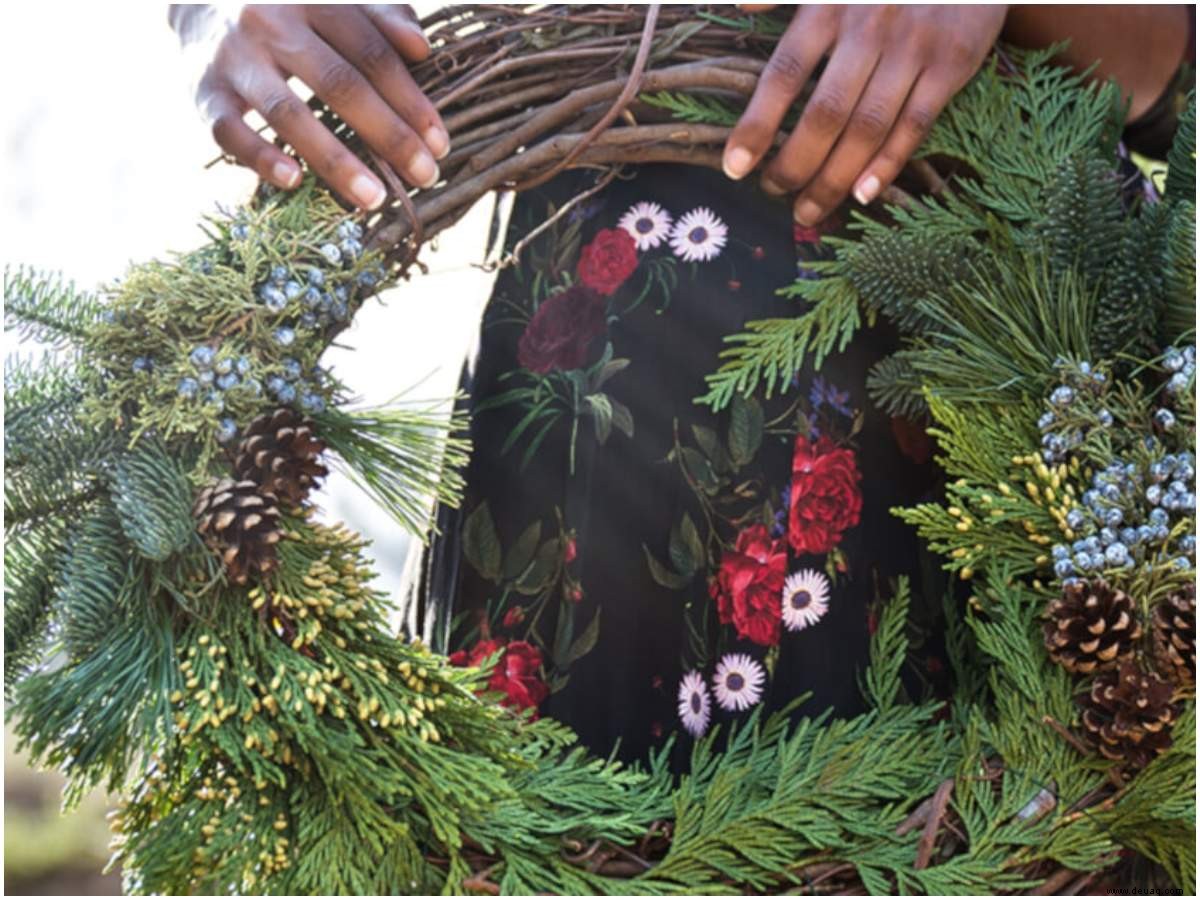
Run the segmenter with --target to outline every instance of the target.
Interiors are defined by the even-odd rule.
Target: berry
[[[300,405],[303,410],[309,413],[318,414],[324,411],[326,406],[325,401],[320,395],[312,392],[305,392],[300,399]]]
[[[1084,547],[1091,553],[1097,553],[1101,551],[1101,545],[1099,537],[1096,535],[1091,535],[1084,539]]]
[[[1105,554],[1101,552],[1095,552],[1090,555],[1090,569],[1097,571],[1101,571],[1105,568],[1106,562]]]
[[[1183,354],[1176,348],[1170,348],[1163,358],[1162,365],[1167,371],[1176,373],[1181,371],[1186,363]]]
[[[1069,406],[1073,401],[1075,397],[1075,392],[1071,387],[1064,385],[1055,389],[1050,396],[1050,402],[1056,406],[1063,407]]]
[[[335,298],[344,302],[348,302],[350,297],[348,288],[344,284],[335,285],[333,292]]]
[[[1128,549],[1124,544],[1117,542],[1109,545],[1105,551],[1105,559],[1109,566],[1120,566],[1125,564],[1129,558]]]
[[[297,299],[304,291],[304,287],[298,282],[294,280],[288,280],[283,287],[283,291],[288,301]]]
[[[351,238],[347,238],[340,243],[339,248],[343,257],[348,261],[355,261],[362,253],[362,245],[358,240]]]
[[[324,257],[329,264],[333,265],[337,265],[341,263],[341,252],[335,244],[331,243],[327,243],[322,245],[319,249],[320,254]]]
[[[316,329],[319,324],[319,320],[315,314],[311,312],[305,312],[300,316],[299,321],[300,326],[307,329],[312,330]]]
[[[1192,534],[1181,536],[1178,542],[1178,549],[1183,552],[1189,554],[1194,553],[1196,546],[1196,536]]]
[[[356,280],[361,287],[369,289],[374,287],[378,281],[377,275],[372,270],[364,270],[357,275]]]
[[[1164,526],[1168,523],[1169,519],[1167,512],[1161,509],[1154,509],[1151,510],[1148,518],[1151,525],[1156,526]]]
[[[215,407],[218,412],[224,409],[224,401],[219,392],[215,391],[211,391],[206,395],[205,402],[210,406]]]
[[[302,373],[302,366],[298,361],[292,358],[284,358],[281,363],[284,369],[284,376],[287,380],[292,381],[299,379]]]
[[[1137,533],[1137,543],[1148,543],[1154,538],[1154,529],[1146,525],[1138,526]]]
[[[227,443],[231,441],[236,437],[238,429],[235,422],[230,418],[223,418],[219,421],[216,436],[217,441],[221,443]]]
[[[1124,527],[1119,533],[1119,537],[1121,542],[1127,545],[1135,545],[1138,541],[1138,529],[1131,527]]]
[[[1153,419],[1154,425],[1162,431],[1170,431],[1175,427],[1176,421],[1174,413],[1167,409],[1158,409],[1154,414]]]
[[[271,280],[277,284],[282,284],[287,280],[289,272],[285,266],[276,264],[271,270]]]
[[[1175,568],[1186,571],[1192,569],[1192,562],[1185,556],[1181,556],[1174,559],[1172,562]]]
[[[216,361],[213,366],[213,369],[216,374],[221,375],[227,374],[231,372],[233,368],[233,361],[228,358],[221,358]]]
[[[283,292],[275,285],[267,284],[260,288],[259,294],[265,305],[273,312],[280,312],[287,306],[287,298]]]
[[[1160,460],[1152,464],[1149,471],[1151,480],[1158,483],[1166,481],[1170,476],[1173,468],[1167,464],[1165,460]]]
[[[1057,544],[1052,547],[1051,555],[1053,559],[1057,560],[1068,559],[1070,554],[1070,549],[1067,545],[1061,544]]]
[[[1041,416],[1039,418],[1037,423],[1039,430],[1044,432],[1049,430],[1053,425],[1055,421],[1055,416],[1053,412],[1047,411]]]
[[[1115,528],[1121,524],[1123,520],[1123,512],[1118,506],[1107,509],[1104,515],[1105,524],[1111,528]]]
[[[1075,531],[1082,529],[1086,521],[1085,513],[1077,507],[1072,509],[1067,513],[1066,520],[1068,527]]]
[[[241,375],[246,375],[252,370],[252,362],[250,358],[246,356],[240,356],[236,363],[236,371]]]
[[[325,274],[322,269],[314,268],[308,271],[307,276],[307,280],[309,284],[320,288],[325,282]]]
[[[188,376],[180,379],[177,385],[177,392],[179,396],[185,399],[192,399],[197,395],[199,388],[199,384],[195,378]]]
[[[1102,498],[1111,502],[1117,502],[1121,499],[1122,493],[1119,487],[1113,484],[1106,484],[1101,490],[1101,494]]]
[[[202,385],[209,385],[213,384],[215,376],[211,370],[207,369],[200,372],[197,377]]]
[[[1112,426],[1114,419],[1112,413],[1106,409],[1101,409],[1097,415],[1098,420],[1101,426],[1105,427]]]
[[[1081,571],[1087,571],[1091,569],[1091,555],[1086,552],[1079,552],[1074,555],[1073,559],[1075,567]]]
[[[249,234],[249,227],[243,223],[239,223],[232,226],[230,230],[230,235],[232,239],[239,240],[244,240],[248,238]]]
[[[1073,563],[1070,559],[1060,559],[1054,562],[1054,570],[1055,576],[1061,579],[1071,576],[1075,571]]]
[[[1100,530],[1100,543],[1106,547],[1118,542],[1119,538],[1117,533],[1111,528],[1105,527]]]
[[[197,369],[206,369],[211,366],[215,354],[212,348],[207,346],[201,346],[194,349],[189,356],[191,362]]]
[[[1163,500],[1163,491],[1160,485],[1153,484],[1145,489],[1145,498],[1148,503],[1157,506]]]
[[[347,304],[339,300],[333,303],[330,311],[333,317],[337,321],[345,321],[349,316]]]
[[[295,331],[291,327],[285,326],[281,326],[274,331],[273,336],[275,342],[282,346],[289,346],[295,341]]]
[[[1166,387],[1167,392],[1171,394],[1177,394],[1185,392],[1189,386],[1190,380],[1189,376],[1181,372],[1173,375],[1168,381]]]
[[[277,400],[282,403],[289,404],[295,400],[296,394],[295,388],[289,384],[284,384],[275,394]]]
[[[137,372],[148,373],[152,371],[153,365],[152,361],[148,357],[140,356],[133,360],[132,367],[132,371]]]
[[[223,391],[231,389],[240,383],[240,379],[238,375],[231,372],[216,378],[216,384],[217,388]]]
[[[308,287],[303,294],[303,302],[305,306],[311,309],[315,309],[320,306],[322,299],[322,293],[315,287]]]

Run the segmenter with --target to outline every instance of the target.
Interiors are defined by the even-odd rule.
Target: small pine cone
[[[253,481],[236,481],[225,478],[204,489],[199,495],[193,508],[193,514],[197,521],[197,529],[209,547],[220,555],[231,580],[238,584],[245,584],[251,576],[259,576],[273,570],[277,563],[275,545],[282,538],[275,496],[261,491]]]
[[[1136,770],[1142,768],[1171,745],[1171,726],[1178,712],[1171,702],[1173,687],[1154,674],[1143,672],[1133,660],[1126,660],[1116,669],[1102,672],[1095,679],[1088,693],[1080,695],[1075,699],[1081,708],[1084,735],[1104,757],[1127,764]]]
[[[325,449],[324,443],[314,437],[313,424],[288,407],[281,407],[254,420],[249,426],[235,453],[234,474],[237,479],[255,481],[289,507],[299,506],[328,471],[317,459]]]
[[[1152,614],[1152,632],[1156,665],[1162,674],[1180,685],[1194,685],[1196,673],[1195,656],[1196,623],[1195,614],[1195,585],[1190,583],[1182,589],[1171,594],[1156,606]]]
[[[1122,591],[1113,589],[1104,581],[1098,579],[1090,582],[1079,582],[1066,586],[1062,596],[1048,603],[1043,631],[1046,647],[1051,658],[1072,673],[1088,674],[1112,668],[1133,654],[1136,642],[1141,635],[1141,628],[1132,599]]]

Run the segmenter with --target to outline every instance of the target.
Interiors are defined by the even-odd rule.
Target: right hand
[[[435,107],[417,86],[405,65],[427,58],[431,50],[410,7],[402,5],[247,5],[239,7],[172,6],[171,21],[195,65],[197,106],[211,126],[215,140],[225,152],[278,188],[295,188],[302,177],[297,162],[254,132],[242,118],[249,109],[257,110],[276,133],[346,200],[363,209],[375,209],[385,201],[386,191],[380,180],[315,117],[310,109],[291,89],[286,80],[293,75],[305,83],[407,180],[417,187],[430,187],[440,178],[436,161],[449,153],[449,136]]]

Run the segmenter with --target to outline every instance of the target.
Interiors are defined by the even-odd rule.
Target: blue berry
[[[1104,522],[1108,527],[1115,528],[1121,524],[1123,520],[1123,511],[1118,507],[1111,507],[1104,512]]]
[[[238,429],[235,422],[230,418],[222,418],[218,423],[216,434],[216,439],[221,443],[227,443],[231,441],[236,437]]]
[[[364,288],[369,289],[373,288],[378,282],[378,277],[374,271],[368,270],[364,270],[357,275],[356,280],[359,285]]]
[[[1040,431],[1048,431],[1053,425],[1055,421],[1055,416],[1053,412],[1047,411],[1039,417],[1037,424]]]
[[[1100,552],[1102,548],[1100,540],[1097,535],[1090,535],[1084,539],[1084,547],[1091,553],[1096,553]]]
[[[194,349],[189,356],[191,362],[197,369],[206,369],[211,366],[215,354],[213,348],[206,346],[201,346]]]
[[[1165,525],[1161,525],[1154,528],[1153,540],[1160,542],[1166,540],[1169,535],[1169,528]]]
[[[1114,418],[1111,412],[1106,409],[1101,409],[1097,415],[1098,420],[1101,426],[1106,427],[1113,425]]]
[[[284,376],[287,380],[292,381],[297,380],[302,375],[302,366],[298,361],[292,358],[286,358],[281,361],[284,371]]]
[[[1167,382],[1166,387],[1167,392],[1173,394],[1179,394],[1185,392],[1189,386],[1190,380],[1189,376],[1181,372],[1173,375]]]
[[[132,367],[134,372],[148,373],[152,371],[153,364],[149,357],[139,356],[133,360]]]
[[[1057,544],[1052,547],[1051,555],[1054,560],[1068,559],[1070,554],[1070,548],[1064,544]]]
[[[1172,561],[1175,568],[1185,571],[1192,569],[1192,562],[1185,556],[1181,556],[1176,558]]]
[[[315,268],[308,270],[307,279],[309,284],[318,287],[324,286],[325,280],[325,274],[322,269]]]
[[[233,370],[233,361],[228,358],[221,358],[216,361],[213,366],[213,371],[219,375],[228,374]]]
[[[337,321],[345,321],[349,315],[346,303],[339,300],[333,303],[330,311],[333,318]]]
[[[1177,479],[1170,482],[1167,487],[1167,492],[1170,494],[1184,494],[1187,490],[1187,485],[1182,481]]]
[[[1183,552],[1189,554],[1194,553],[1196,546],[1196,536],[1192,534],[1181,536],[1178,542],[1178,549]]]
[[[1106,564],[1106,558],[1103,552],[1095,552],[1090,555],[1089,564],[1089,568],[1096,571],[1100,571],[1104,569]]]
[[[242,355],[236,362],[236,370],[239,374],[244,376],[250,372],[253,366],[252,361],[249,357]]]
[[[1148,517],[1149,521],[1152,526],[1164,526],[1169,522],[1169,517],[1166,511],[1161,509],[1151,509]]]
[[[335,298],[344,302],[348,302],[350,297],[348,288],[344,284],[335,285],[333,292]]]
[[[1153,539],[1155,530],[1151,527],[1147,525],[1138,526],[1137,533],[1137,543],[1148,543]]]
[[[1091,555],[1086,552],[1079,552],[1074,555],[1073,559],[1075,567],[1081,571],[1088,571],[1091,567]]]
[[[1078,554],[1082,552],[1086,553],[1088,549],[1086,540],[1078,539],[1072,543],[1071,547],[1072,553]]]
[[[1113,502],[1117,502],[1121,499],[1122,493],[1119,487],[1113,484],[1106,484],[1101,490],[1101,496],[1106,500]]]
[[[347,238],[340,243],[339,248],[344,258],[348,261],[354,261],[362,254],[362,245],[358,240],[351,238]]]
[[[1120,566],[1129,560],[1128,548],[1120,542],[1109,544],[1105,551],[1105,560],[1109,566]]]
[[[273,266],[271,272],[271,280],[277,284],[282,284],[287,280],[289,272],[285,266],[276,264],[278,265]]]
[[[1106,383],[1107,377],[1104,372],[1096,371],[1092,376],[1091,380],[1098,385],[1102,385]]]
[[[1133,527],[1124,527],[1119,533],[1119,537],[1121,542],[1127,545],[1135,545],[1138,541],[1138,530]]]
[[[1060,579],[1068,577],[1075,573],[1074,565],[1070,559],[1059,559],[1054,564],[1054,574]]]
[[[1155,426],[1164,431],[1170,431],[1175,427],[1176,421],[1174,413],[1167,409],[1158,409],[1154,414],[1153,419]]]
[[[1166,481],[1170,476],[1173,468],[1167,464],[1165,460],[1160,460],[1152,464],[1149,471],[1150,477],[1153,482],[1160,483]]]
[[[322,245],[319,249],[320,254],[324,257],[329,264],[334,265],[340,264],[341,260],[341,252],[335,244],[331,243],[327,243]]]
[[[218,412],[224,409],[224,401],[220,393],[216,391],[211,391],[206,395],[205,402],[210,406],[215,407]]]
[[[1069,406],[1073,401],[1075,397],[1075,392],[1071,387],[1063,385],[1056,388],[1050,395],[1050,402],[1056,406],[1061,407]]]
[[[177,385],[177,392],[179,396],[185,399],[192,399],[197,395],[199,388],[199,384],[195,378],[188,376],[180,379]]]
[[[215,378],[214,374],[209,368],[198,373],[199,382],[203,385],[209,385],[213,384]]]
[[[275,392],[275,396],[278,401],[285,404],[289,404],[295,400],[296,394],[295,388],[289,384],[284,384],[282,388]]]
[[[239,223],[232,226],[230,230],[230,237],[236,240],[245,240],[249,235],[249,227],[243,223]]]
[[[316,329],[319,324],[318,316],[311,312],[304,312],[299,319],[299,325],[304,328],[311,330]]]
[[[295,341],[295,331],[291,327],[285,326],[281,326],[275,330],[273,334],[274,340],[281,346],[289,346]]]
[[[266,306],[273,312],[279,312],[286,308],[288,300],[284,293],[274,285],[269,284],[261,286],[259,293],[261,298]]]
[[[216,384],[217,388],[223,391],[228,390],[236,386],[240,383],[240,379],[237,374],[230,372],[216,378]]]
[[[301,396],[300,405],[303,410],[310,413],[318,414],[324,411],[326,406],[325,401],[320,395],[312,392],[306,392]]]
[[[288,280],[283,287],[284,294],[289,301],[299,298],[305,289],[300,283],[294,280]]]
[[[1180,510],[1194,511],[1196,508],[1196,498],[1194,493],[1190,492],[1180,496],[1179,503]]]
[[[1086,517],[1083,511],[1078,508],[1073,508],[1066,514],[1066,524],[1074,531],[1079,531],[1084,525],[1086,521]]]
[[[343,239],[356,239],[361,237],[362,233],[361,227],[356,223],[350,220],[346,220],[338,224],[335,232],[338,238]]]
[[[1094,507],[1100,496],[1098,491],[1094,489],[1087,489],[1082,496],[1082,501],[1085,506]]]
[[[327,313],[331,309],[335,299],[327,292],[321,295],[320,308],[322,312]]]
[[[1171,347],[1166,353],[1162,361],[1163,367],[1168,371],[1176,373],[1183,369],[1185,362],[1183,354],[1176,348]]]
[[[303,302],[305,306],[311,309],[315,309],[320,306],[322,299],[322,293],[315,287],[310,287],[303,293]]]
[[[1115,530],[1106,526],[1101,529],[1099,537],[1101,544],[1106,547],[1119,541],[1119,536]]]

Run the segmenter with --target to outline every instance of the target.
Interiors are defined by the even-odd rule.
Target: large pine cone
[[[1125,763],[1136,769],[1142,768],[1171,744],[1171,725],[1178,713],[1171,701],[1173,687],[1155,675],[1141,671],[1134,661],[1123,661],[1118,669],[1102,672],[1096,677],[1089,692],[1076,698],[1081,708],[1085,736],[1105,758]]]
[[[1170,595],[1156,606],[1152,615],[1152,631],[1156,666],[1163,675],[1181,685],[1194,685],[1196,672],[1195,657],[1196,624],[1195,615],[1195,584],[1188,584],[1185,588]]]
[[[1048,604],[1043,628],[1046,647],[1051,658],[1069,671],[1084,674],[1112,668],[1133,654],[1136,642],[1141,635],[1141,628],[1132,599],[1122,591],[1113,589],[1104,581],[1098,579],[1090,582],[1074,583],[1064,588],[1063,595]]]
[[[235,453],[234,474],[237,479],[254,481],[289,507],[299,506],[328,471],[318,460],[326,445],[314,436],[312,424],[291,408],[281,407],[254,420],[249,426]]]
[[[209,547],[220,555],[231,580],[238,584],[245,584],[251,576],[258,577],[274,569],[277,563],[275,547],[282,535],[279,525],[279,513],[274,496],[261,490],[254,481],[223,478],[199,493],[192,512],[197,521],[197,529]]]

